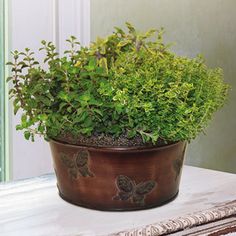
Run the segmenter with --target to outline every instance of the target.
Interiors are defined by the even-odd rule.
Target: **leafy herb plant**
[[[171,52],[168,45],[163,44],[163,30],[150,30],[145,33],[140,33],[130,24],[126,22],[127,32],[117,27],[114,32],[105,39],[99,38],[88,47],[81,47],[74,36],[67,40],[71,48],[60,58],[52,42],[42,41],[42,48],[38,49],[45,52],[44,66],[34,59],[34,53],[27,48],[22,52],[12,51],[13,59],[9,64],[12,69],[12,75],[8,79],[13,85],[9,92],[13,100],[15,114],[20,108],[22,112],[21,122],[16,128],[24,131],[25,138],[34,140],[35,134],[41,134],[46,140],[55,139],[64,134],[69,134],[75,137],[84,136],[89,137],[97,134],[108,135],[117,138],[123,135],[129,139],[141,136],[144,143],[151,142],[155,144],[161,139],[167,141],[191,140],[206,127],[214,112],[224,104],[228,90],[228,85],[224,83],[221,69],[211,69],[206,66],[202,57],[190,58],[178,56]]]

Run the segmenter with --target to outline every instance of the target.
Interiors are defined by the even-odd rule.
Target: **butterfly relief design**
[[[76,179],[80,176],[85,177],[94,177],[94,175],[89,169],[88,163],[89,161],[89,155],[88,151],[84,150],[82,150],[73,155],[73,157],[68,156],[67,154],[63,153],[60,154],[60,158],[63,163],[68,169],[68,173],[70,174],[71,178]]]
[[[135,181],[132,180],[128,177],[123,175],[119,175],[116,179],[116,185],[118,190],[117,195],[113,197],[113,200],[120,200],[124,201],[129,200],[133,203],[141,205],[144,205],[145,203],[145,199],[146,195],[151,193],[154,188],[155,188],[157,184],[156,181],[150,180],[151,181],[141,182],[138,184],[136,184]]]

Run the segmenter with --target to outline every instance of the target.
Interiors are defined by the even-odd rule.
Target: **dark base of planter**
[[[101,208],[94,206],[92,206],[84,204],[79,204],[75,203],[69,199],[64,196],[59,190],[58,192],[60,197],[67,202],[74,205],[82,207],[89,209],[101,211],[119,212],[132,211],[145,210],[155,208],[159,206],[162,206],[172,201],[176,198],[177,198],[179,191],[172,197],[169,199],[159,204],[150,205],[148,206],[129,208],[130,209],[124,208],[126,209],[118,208],[111,208],[107,209]]]

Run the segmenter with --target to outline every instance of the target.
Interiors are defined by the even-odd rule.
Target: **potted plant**
[[[43,136],[50,143],[58,185],[59,192],[62,198],[72,203],[82,206],[104,210],[128,210],[148,208],[163,204],[171,200],[177,195],[178,191],[186,144],[205,128],[213,113],[223,105],[227,97],[228,87],[223,81],[221,69],[211,69],[206,66],[201,56],[194,59],[176,55],[169,50],[169,46],[164,44],[162,38],[163,30],[150,30],[145,33],[139,33],[131,24],[127,23],[128,33],[118,28],[105,39],[99,38],[88,47],[81,47],[73,35],[68,41],[70,49],[60,58],[55,47],[51,42],[42,41],[42,50],[46,52],[44,61],[45,65],[41,65],[35,60],[33,52],[26,48],[24,52],[13,51],[13,61],[8,63],[12,68],[12,76],[7,79],[13,84],[10,94],[14,101],[14,111],[22,110],[21,122],[15,129],[24,130],[24,137],[33,141],[36,134]]]

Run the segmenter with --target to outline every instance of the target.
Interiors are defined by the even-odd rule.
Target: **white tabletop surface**
[[[148,210],[129,212],[105,212],[87,209],[72,205],[59,198],[56,186],[56,181],[54,175],[49,175],[21,181],[0,184],[0,236],[54,236],[105,235],[123,230],[142,226],[176,217],[197,211],[207,209],[231,201],[236,200],[236,175],[222,172],[187,166],[184,166],[179,195],[175,200],[163,206]]]

